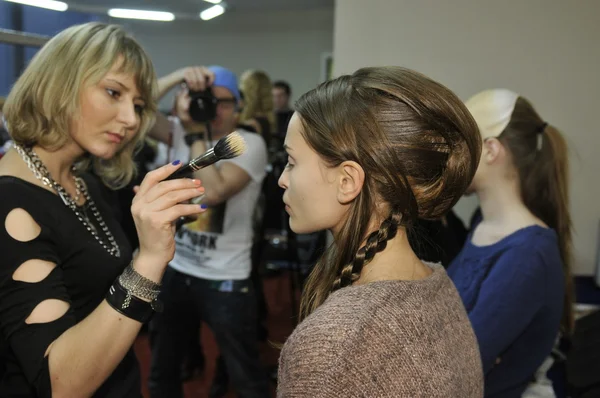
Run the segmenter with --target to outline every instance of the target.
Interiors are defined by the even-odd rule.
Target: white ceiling
[[[198,13],[203,10],[212,6],[212,4],[201,0],[76,0],[72,1],[66,0],[62,0],[67,2],[73,10],[96,12],[101,12],[109,8],[123,8],[165,11],[172,12],[177,15],[184,15],[197,17]],[[296,10],[303,10],[319,8],[333,8],[334,0],[223,0],[222,4],[225,6],[228,12],[243,13],[254,12]]]

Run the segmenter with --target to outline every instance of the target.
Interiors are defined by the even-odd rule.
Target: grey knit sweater
[[[426,279],[415,281],[383,281],[344,288],[330,295],[326,302],[300,324],[286,342],[281,353],[277,397],[361,397],[368,398],[391,397],[483,398],[483,375],[477,342],[465,310],[456,289],[441,266],[431,265],[434,272]]]

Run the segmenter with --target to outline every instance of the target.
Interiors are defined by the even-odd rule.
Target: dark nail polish
[[[209,207],[205,204],[201,204],[200,207],[202,209],[206,209]]]
[[[171,165],[176,166],[180,164],[180,160],[176,160],[171,163],[173,164]]]

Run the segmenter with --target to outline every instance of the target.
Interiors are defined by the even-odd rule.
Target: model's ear
[[[342,204],[347,204],[356,198],[362,190],[365,179],[365,174],[363,169],[357,162],[351,161],[344,161],[338,168],[338,174],[337,178],[338,184],[338,193],[337,197],[339,202]]]

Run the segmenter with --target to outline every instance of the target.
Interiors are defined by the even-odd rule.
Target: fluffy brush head
[[[216,156],[220,159],[229,159],[234,158],[243,154],[246,150],[246,143],[243,137],[237,132],[233,132],[219,140],[214,148],[214,152]]]

